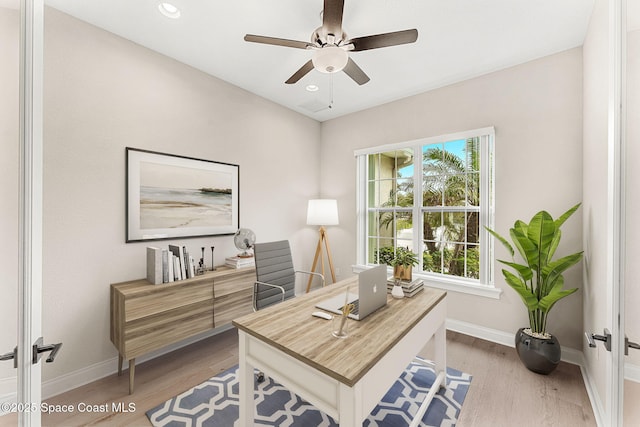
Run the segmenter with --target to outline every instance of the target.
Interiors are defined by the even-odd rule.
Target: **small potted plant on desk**
[[[561,359],[561,349],[557,338],[546,331],[549,311],[559,300],[577,291],[577,288],[563,289],[564,281],[563,272],[580,261],[583,255],[582,251],[554,260],[553,256],[561,238],[560,226],[581,206],[577,204],[555,220],[545,211],[541,211],[534,215],[528,224],[518,219],[510,230],[510,237],[524,263],[515,262],[515,252],[513,246],[503,237],[492,229],[486,229],[504,245],[512,257],[512,261],[497,260],[514,271],[502,270],[506,282],[519,294],[527,309],[529,318],[529,328],[519,328],[515,338],[516,350],[523,364],[531,371],[542,374],[549,374],[555,369]]]
[[[391,262],[391,264],[394,268],[394,279],[405,281],[412,281],[412,268],[418,265],[418,260],[416,255],[408,248],[398,247],[394,258]]]
[[[412,268],[418,265],[418,260],[416,255],[409,248],[401,247],[396,248],[394,254],[394,249],[391,247],[383,247],[378,252],[377,262],[381,264],[386,264],[394,268],[394,273],[393,277],[397,280],[408,281],[412,281]]]

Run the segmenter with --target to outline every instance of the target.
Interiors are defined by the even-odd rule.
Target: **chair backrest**
[[[264,243],[256,243],[254,246],[254,251],[256,275],[257,281],[280,286],[285,290],[284,300],[295,296],[295,271],[293,265],[290,246],[287,240]],[[259,284],[258,284],[255,291],[255,308],[259,310],[270,305],[278,303],[282,301],[282,293],[279,289]]]

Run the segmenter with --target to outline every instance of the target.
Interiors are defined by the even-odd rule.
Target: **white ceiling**
[[[295,85],[285,85],[284,81],[311,58],[311,51],[244,42],[243,37],[249,33],[309,42],[312,33],[321,23],[322,0],[166,0],[181,8],[181,19],[171,20],[160,14],[157,7],[159,0],[44,0],[48,5],[149,48],[320,121],[344,115],[582,45],[594,0],[345,0],[343,30],[352,38],[380,33],[416,28],[419,34],[417,42],[412,44],[352,53],[351,57],[372,79],[360,87],[342,72],[329,76],[313,70]],[[310,93],[304,89],[311,82],[321,87],[318,92]],[[327,108],[333,98],[333,108]],[[330,82],[333,77],[333,96]]]

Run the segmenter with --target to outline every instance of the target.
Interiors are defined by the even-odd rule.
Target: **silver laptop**
[[[355,308],[349,315],[350,319],[361,320],[381,307],[387,304],[387,265],[380,265],[359,273],[358,278],[358,282],[357,293],[350,289],[347,299],[347,304],[354,304]],[[315,307],[337,314],[342,314],[342,309],[345,304],[345,294],[343,293],[322,301]]]

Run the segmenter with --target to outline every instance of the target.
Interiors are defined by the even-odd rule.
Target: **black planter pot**
[[[523,364],[530,370],[537,373],[546,375],[552,372],[557,366],[561,358],[561,350],[560,345],[556,337],[552,335],[550,339],[536,338],[524,332],[524,328],[520,328],[517,332],[515,338],[515,344],[518,355]]]

